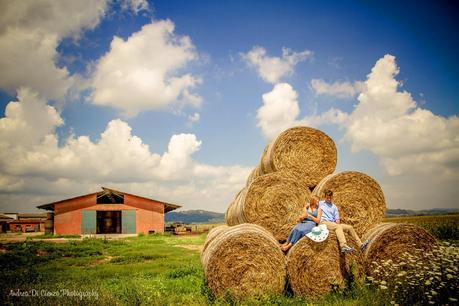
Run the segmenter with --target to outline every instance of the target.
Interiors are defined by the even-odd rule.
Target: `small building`
[[[7,214],[0,214],[0,224],[1,232],[4,233],[8,231],[9,229],[9,222],[13,221],[15,219],[11,217],[6,215]]]
[[[43,214],[15,213],[4,213],[0,215],[0,223],[2,227],[2,232],[45,232],[45,221],[47,218],[47,213]]]
[[[161,233],[165,230],[164,214],[180,207],[180,206],[123,192],[108,188],[102,187],[102,191],[76,197],[55,202],[38,206],[38,208],[47,210],[53,213],[48,219],[46,225],[46,232],[50,232],[56,234],[133,234],[144,233],[146,234],[156,232]]]

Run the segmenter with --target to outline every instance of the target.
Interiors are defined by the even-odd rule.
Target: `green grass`
[[[296,305],[300,304],[337,305],[363,305],[374,304],[377,291],[364,287],[355,287],[342,292],[330,294],[319,300],[306,300],[292,296],[290,292],[285,295],[255,297],[240,301],[231,296],[215,299],[207,288],[199,258],[199,248],[205,240],[205,235],[193,236],[150,235],[117,240],[87,239],[56,244],[43,241],[29,240],[25,242],[5,245],[7,251],[0,255],[0,280],[1,299],[5,304],[24,305],[85,305],[89,304],[104,305],[219,305]],[[38,296],[18,297],[9,295],[12,291],[17,294],[18,290],[22,293],[36,294]],[[64,295],[65,289],[71,296]],[[377,297],[376,302],[385,300]],[[88,294],[81,297],[74,294]]]
[[[46,239],[63,238],[81,238],[81,235],[75,234],[58,235],[50,234],[41,234],[43,235],[38,235],[29,237],[29,239]]]
[[[184,236],[153,234],[114,240],[94,239],[72,240],[65,243],[52,243],[35,239],[28,239],[24,242],[1,245],[0,262],[0,300],[7,305],[151,305],[384,305],[389,305],[391,300],[387,292],[377,290],[376,286],[366,284],[362,281],[353,283],[343,291],[331,293],[316,300],[294,297],[289,289],[282,295],[254,297],[241,301],[230,295],[216,299],[207,287],[199,257],[199,249],[204,243],[207,234]],[[438,238],[445,239],[457,239],[459,216],[450,216],[389,218],[384,221],[393,222],[411,222],[424,227]],[[37,295],[17,297],[18,293],[22,294]]]

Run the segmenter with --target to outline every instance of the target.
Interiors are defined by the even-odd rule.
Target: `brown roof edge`
[[[181,207],[182,206],[171,204],[165,204],[165,213],[172,211]]]
[[[116,190],[111,188],[103,187],[102,188],[103,190],[107,190],[112,191],[116,193],[120,193],[129,195],[141,198],[148,200],[157,202],[162,204],[165,205],[165,212],[168,212],[179,208],[182,207],[182,206],[175,204],[170,203],[154,199],[129,193]]]
[[[72,200],[88,196],[93,195],[99,193],[97,192],[93,193],[91,193],[83,195],[73,197],[57,201],[37,206],[36,207],[40,209],[50,210],[53,211],[54,209],[54,205],[57,204],[70,200]]]
[[[137,195],[132,194],[125,192],[120,191],[110,188],[105,187],[101,186],[102,190],[106,191],[107,190],[117,193],[126,194],[137,197],[152,201],[154,201],[162,204],[165,205],[165,211],[166,213],[172,211],[181,207],[182,206],[157,200]],[[100,192],[94,192],[96,193],[92,193],[84,195],[74,197],[54,202],[37,206],[37,208],[42,209],[53,211],[54,209],[54,205],[57,204],[70,200],[76,199],[99,193]]]

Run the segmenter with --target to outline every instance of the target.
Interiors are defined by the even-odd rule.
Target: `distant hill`
[[[194,223],[220,223],[224,222],[225,213],[220,213],[202,210],[186,210],[188,211],[170,212],[165,214],[165,222],[171,222]],[[386,217],[405,216],[433,215],[459,213],[459,209],[452,209],[434,208],[436,209],[424,210],[418,210],[396,209],[386,209]]]
[[[387,209],[386,211],[386,215],[387,217],[396,216],[410,216],[431,215],[435,215],[450,214],[459,213],[459,209],[451,208],[432,208],[434,209],[424,210],[417,210],[395,209]]]
[[[195,223],[219,223],[224,222],[224,218],[225,214],[223,213],[219,213],[201,210],[187,210],[189,211],[170,212],[165,214],[165,222],[172,222]]]

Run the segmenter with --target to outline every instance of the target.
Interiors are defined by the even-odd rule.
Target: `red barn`
[[[151,199],[103,187],[103,191],[38,206],[40,208],[54,212],[54,216],[53,221],[49,220],[46,225],[46,230],[55,234],[130,234],[160,232],[164,232],[164,214],[180,207],[180,206]]]

